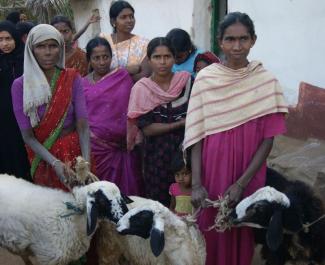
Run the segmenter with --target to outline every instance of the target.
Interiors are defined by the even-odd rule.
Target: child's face
[[[188,169],[184,168],[175,174],[175,179],[176,183],[177,183],[187,188],[191,187],[191,173]]]

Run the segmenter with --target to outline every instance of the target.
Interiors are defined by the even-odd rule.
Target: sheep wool
[[[152,200],[134,196],[129,196],[134,203],[128,204],[129,211],[120,219],[115,228],[106,223],[101,224],[100,230],[99,257],[101,265],[117,265],[122,256],[132,265],[204,265],[206,257],[205,242],[201,233],[195,225],[187,223],[160,203]],[[151,242],[153,231],[161,238],[162,234],[164,238],[164,244],[163,249],[159,255],[153,254]],[[144,237],[149,235],[150,239],[131,234],[121,235],[116,232],[122,232],[131,228],[133,223],[135,223],[135,231],[142,233]],[[152,228],[148,231],[144,232],[145,228],[152,223]]]
[[[0,176],[0,245],[13,253],[20,255],[24,260],[26,264],[30,264],[28,255],[33,255],[40,265],[65,265],[72,261],[79,259],[88,249],[92,235],[88,233],[89,219],[93,222],[92,226],[94,231],[97,226],[97,215],[99,219],[103,212],[97,212],[96,219],[92,217],[87,219],[88,213],[98,209],[105,209],[105,218],[109,218],[119,220],[126,212],[123,207],[127,210],[126,204],[122,204],[123,199],[116,185],[106,181],[97,182],[81,187],[75,187],[71,193],[36,185],[9,175],[4,174]],[[71,210],[67,209],[67,204],[75,206],[76,209],[80,209],[79,213],[71,214]],[[90,204],[94,205],[94,210],[89,206]],[[102,204],[98,204],[99,200]],[[98,201],[95,199],[99,197]]]
[[[267,186],[258,190],[250,196],[244,199],[237,205],[236,210],[237,218],[242,218],[246,213],[246,209],[253,204],[258,201],[265,200],[269,202],[276,202],[282,205],[287,208],[291,207],[290,206],[290,201],[288,197],[283,193],[278,191],[271,187]]]

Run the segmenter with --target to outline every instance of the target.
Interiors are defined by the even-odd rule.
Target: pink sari
[[[89,118],[89,122],[91,134],[91,150],[96,162],[96,173],[100,179],[114,182],[125,195],[139,195],[141,183],[140,157],[135,151],[127,152],[126,147],[126,133],[127,111],[130,93],[133,83],[133,81],[125,69],[120,69],[110,74],[109,74],[94,84],[87,77],[83,78],[83,82]]]

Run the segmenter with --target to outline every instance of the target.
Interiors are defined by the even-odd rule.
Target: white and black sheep
[[[105,181],[95,182],[82,187],[75,187],[71,193],[39,186],[17,178],[7,175],[0,175],[0,246],[7,249],[11,252],[20,255],[24,260],[26,264],[30,264],[28,257],[35,256],[36,260],[42,265],[64,265],[79,258],[88,250],[91,238],[96,229],[99,220],[108,219],[116,223],[127,211],[127,206],[128,198],[121,195],[119,189],[115,184]]]
[[[122,256],[133,265],[204,265],[206,257],[205,242],[202,235],[194,223],[187,222],[183,219],[177,216],[159,202],[134,196],[129,196],[133,202],[128,205],[129,210],[117,223],[118,235],[113,226],[102,224],[100,230],[100,249],[99,253],[101,265],[123,264],[120,262]]]
[[[322,201],[309,186],[300,181],[289,182],[275,171],[268,169],[267,180],[267,186],[258,190],[250,196],[242,200],[236,207],[231,216],[233,223],[239,225],[257,225],[263,227],[262,229],[254,229],[255,235],[256,243],[262,244],[261,254],[268,265],[283,265],[287,262],[303,264],[324,264],[325,260],[325,219],[321,218],[325,213]]]

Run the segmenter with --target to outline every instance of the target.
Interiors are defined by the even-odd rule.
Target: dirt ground
[[[0,264],[3,265],[24,265],[24,263],[21,259],[20,257],[12,255],[7,251],[1,248],[0,249]],[[254,257],[252,264],[253,265],[259,265],[263,264],[263,263],[258,255],[256,254]]]
[[[24,264],[21,258],[10,254],[9,252],[1,248],[0,249],[0,264],[3,265],[24,265]]]

